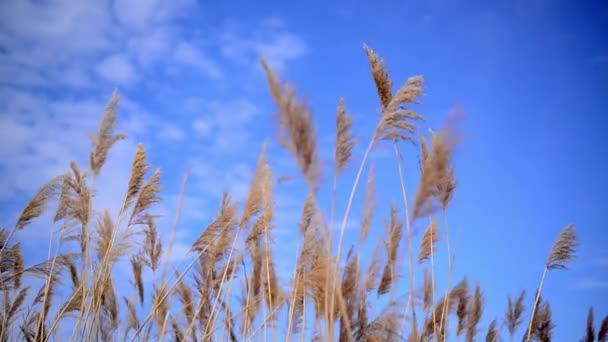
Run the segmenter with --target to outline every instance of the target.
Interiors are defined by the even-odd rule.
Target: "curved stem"
[[[408,258],[409,274],[410,288],[407,305],[406,306],[406,313],[411,304],[412,314],[412,329],[415,336],[417,336],[417,328],[415,304],[413,299],[414,293],[415,276],[413,266],[412,236],[411,229],[411,221],[409,215],[409,210],[405,185],[401,163],[401,155],[396,141],[393,141],[393,145],[397,164],[404,207],[406,223],[406,229],[408,248]]]
[[[531,335],[532,325],[536,311],[540,297],[543,286],[547,271],[547,267],[545,267],[541,278],[539,287],[537,292],[536,295],[534,304],[528,327],[526,341],[530,341]]]

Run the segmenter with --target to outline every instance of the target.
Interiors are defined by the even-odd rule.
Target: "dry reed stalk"
[[[179,276],[168,290],[164,292],[163,297],[158,300],[163,302],[169,294],[173,291],[178,284],[199,259],[212,247],[212,244],[220,237],[217,235],[210,239],[209,243],[201,247],[198,251],[199,252],[186,268],[181,272]],[[132,338],[131,341],[132,342],[138,337],[142,330],[150,320],[153,316],[156,306],[153,306],[150,311],[148,315],[141,324]],[[198,316],[201,307],[199,304],[199,307],[195,313],[195,316]]]
[[[376,205],[374,200],[375,186],[375,168],[372,164],[368,172],[366,191],[364,204],[363,215],[361,222],[361,229],[359,237],[359,244],[362,244],[366,239],[373,221],[373,217]]]
[[[574,253],[578,243],[574,228],[574,225],[567,225],[560,233],[550,252],[546,262],[532,309],[532,313],[530,319],[528,327],[526,341],[530,341],[533,321],[544,283],[545,278],[548,270],[561,269],[566,269],[566,262],[570,261],[575,257]]]
[[[352,123],[352,117],[347,113],[344,99],[340,98],[336,112],[336,131],[334,157],[334,168],[332,188],[332,192],[329,227],[326,238],[327,244],[327,250],[326,255],[330,258],[332,257],[333,236],[335,220],[335,213],[337,198],[337,180],[339,176],[343,171],[352,158],[352,150],[357,143],[353,136],[351,129]],[[334,294],[327,296],[324,305],[325,314],[330,318],[326,322],[326,331],[333,331],[332,323],[333,321],[333,312],[329,312],[330,308],[329,298],[334,296]],[[329,282],[331,279],[330,274],[325,277],[327,282],[325,285],[327,291],[332,291],[333,285],[331,288]],[[326,262],[332,262],[329,258]]]
[[[414,121],[423,119],[423,117],[404,106],[411,104],[418,103],[418,98],[422,93],[423,78],[419,76],[409,78],[403,86],[399,89],[394,97],[392,91],[392,82],[382,59],[373,51],[368,46],[364,45],[373,79],[374,79],[382,107],[381,112],[381,119],[372,140],[392,140],[400,179],[400,183],[406,220],[409,257],[410,288],[413,288],[413,265],[411,251],[411,232],[409,212],[399,149],[397,143],[399,141],[406,141],[414,143],[413,135],[416,127]],[[413,310],[413,328],[416,329],[415,309],[412,305]],[[408,307],[412,302],[412,296],[408,300]]]
[[[531,320],[532,322],[531,328],[528,334],[535,337],[542,342],[550,342],[552,339],[552,333],[554,328],[554,324],[552,322],[552,317],[550,305],[548,302],[540,300],[538,308],[534,313],[534,315]]]
[[[505,318],[507,325],[508,330],[511,338],[512,339],[517,329],[521,324],[523,320],[522,315],[525,309],[524,306],[525,290],[520,293],[515,302],[514,303],[510,296],[507,297],[508,301],[508,306]]]

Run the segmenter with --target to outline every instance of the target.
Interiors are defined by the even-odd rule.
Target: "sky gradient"
[[[166,233],[170,230],[185,167],[191,168],[174,258],[185,252],[216,211],[223,188],[229,189],[235,199],[244,199],[261,144],[268,138],[270,161],[276,176],[298,173],[288,154],[279,148],[270,115],[274,110],[257,57],[263,56],[307,98],[315,116],[323,159],[331,164],[336,106],[341,95],[354,118],[354,133],[361,140],[354,153],[354,161],[338,184],[340,202],[336,216],[340,219],[361,155],[376,122],[379,105],[362,46],[366,43],[383,57],[396,86],[415,74],[425,76],[425,94],[416,109],[428,119],[419,130],[438,129],[451,109],[458,107],[464,111],[463,133],[466,137],[454,158],[458,187],[448,215],[454,243],[456,281],[463,277],[479,282],[488,297],[481,330],[506,310],[506,296],[524,289],[531,295],[539,282],[546,256],[562,227],[575,223],[581,244],[577,258],[568,271],[550,272],[543,295],[552,304],[556,341],[573,341],[583,336],[587,309],[593,304],[597,320],[608,313],[608,253],[605,216],[608,211],[605,144],[608,121],[604,102],[608,93],[608,40],[608,4],[598,1],[403,1],[213,2],[144,0],[140,1],[7,1],[0,4],[0,226],[12,227],[22,207],[42,183],[65,172],[72,158],[85,165],[90,146],[86,133],[94,130],[114,87],[122,93],[118,127],[130,137],[115,147],[98,183],[97,204],[117,211],[137,142],[144,142],[153,166],[162,168],[163,202],[156,211],[167,216],[160,223]],[[275,253],[288,261],[278,267],[287,275],[295,255],[298,215],[306,195],[300,180],[276,186],[277,218]],[[383,222],[391,200],[401,206],[395,163],[388,146],[377,146],[372,159],[377,168],[378,207],[372,239],[384,236]],[[31,261],[45,254],[48,229],[42,221],[22,232]],[[411,197],[415,193],[417,148],[404,145],[407,190]],[[357,239],[363,188],[357,194],[353,217],[348,226],[347,245]],[[331,187],[331,167],[328,163],[323,194],[328,199]],[[443,240],[437,258],[445,260]],[[329,201],[320,203],[329,211]]]

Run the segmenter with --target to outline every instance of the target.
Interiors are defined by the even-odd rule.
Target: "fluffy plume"
[[[134,279],[133,285],[136,287],[139,297],[140,305],[143,305],[144,301],[144,286],[142,274],[143,267],[142,262],[142,256],[138,255],[131,258],[131,263]]]
[[[550,342],[552,339],[553,330],[555,326],[552,322],[552,317],[550,305],[547,301],[541,301],[538,307],[532,320],[532,326],[531,335],[537,339],[542,342]]]
[[[264,59],[260,60],[267,77],[270,91],[273,98],[279,110],[278,116],[279,134],[279,140],[282,146],[288,150],[295,158],[308,183],[309,187],[314,190],[318,189],[321,173],[321,164],[319,158],[316,129],[314,128],[312,120],[312,115],[305,102],[296,100],[296,90],[287,84],[282,85],[274,71],[267,63]]]
[[[486,342],[494,342],[498,341],[499,334],[497,328],[497,322],[495,318],[490,324],[485,338]]]
[[[141,189],[143,184],[145,173],[149,171],[150,167],[147,162],[145,147],[140,142],[137,146],[136,153],[132,165],[132,169],[131,173],[124,205],[122,210],[124,211],[135,199],[137,195]]]
[[[343,97],[341,98],[337,109],[336,124],[336,138],[335,155],[334,157],[336,165],[336,174],[340,174],[344,169],[351,159],[352,148],[356,145],[356,140],[354,140],[351,131],[352,117],[347,113]]]
[[[162,242],[158,234],[154,217],[146,213],[143,220],[145,223],[146,227],[144,231],[145,236],[144,249],[145,254],[147,257],[145,260],[148,267],[150,267],[154,272],[158,268],[162,252]]]
[[[380,283],[378,287],[378,294],[385,294],[393,284],[396,279],[396,272],[395,265],[397,261],[397,253],[403,230],[403,222],[397,218],[397,208],[392,203],[390,210],[390,220],[388,226],[388,233],[389,239],[386,243],[387,256],[388,260],[383,272]]]
[[[313,222],[313,218],[315,214],[315,198],[312,192],[308,194],[308,195],[305,201],[301,216],[299,227],[300,232],[302,236],[306,236],[306,232],[310,227]]]
[[[20,230],[28,225],[35,219],[41,216],[45,211],[50,200],[56,195],[63,177],[55,177],[40,188],[35,195],[25,207],[18,219],[14,229],[16,230]]]
[[[521,324],[523,320],[522,315],[525,309],[524,306],[525,291],[522,291],[514,303],[510,295],[507,297],[508,301],[508,306],[506,314],[506,320],[507,326],[510,336],[513,336],[516,330]]]
[[[427,267],[425,267],[423,273],[423,308],[426,313],[430,310],[434,300],[433,295],[432,284],[432,280],[431,276]]]
[[[156,170],[145,185],[142,187],[136,202],[129,221],[129,225],[135,224],[139,224],[144,223],[143,219],[144,215],[142,214],[154,204],[160,201],[160,197],[157,195],[160,191],[160,169],[156,169]]]
[[[457,304],[456,313],[458,320],[457,332],[457,336],[460,336],[466,327],[467,309],[470,300],[469,291],[467,279],[465,278],[458,283],[454,288],[450,294],[450,296]]]
[[[597,338],[598,342],[604,342],[608,341],[608,316],[606,316],[602,321],[598,333]]]
[[[373,255],[368,265],[364,280],[364,288],[366,292],[372,291],[376,286],[377,281],[380,274],[380,246],[381,245],[377,244],[374,249]]]
[[[95,176],[99,175],[101,169],[105,163],[110,148],[117,142],[126,138],[125,134],[113,134],[116,127],[117,106],[120,99],[119,93],[115,90],[104,112],[98,131],[96,135],[90,135],[93,144],[93,148],[90,154],[90,166]]]
[[[437,221],[433,219],[427,228],[423,236],[419,253],[418,262],[421,263],[430,257],[433,252],[435,248],[435,244],[439,241],[439,235]]]
[[[585,342],[594,342],[595,338],[594,319],[594,317],[593,308],[590,308],[588,312],[586,327],[586,335],[584,339]]]
[[[392,82],[388,73],[385,67],[384,62],[374,51],[364,44],[364,48],[369,62],[372,76],[376,85],[376,89],[383,109],[388,106],[392,99]]]
[[[361,222],[361,229],[359,239],[359,243],[363,243],[366,239],[373,221],[373,217],[376,206],[374,199],[375,185],[375,168],[373,164],[369,170],[367,180],[366,192],[364,204],[363,215]]]
[[[461,119],[461,115],[458,111],[451,114],[450,118],[438,133],[431,133],[431,156],[426,146],[421,152],[421,174],[418,188],[415,197],[412,213],[414,219],[426,216],[432,212],[435,198],[446,209],[451,199],[456,183],[454,179],[454,173],[451,165],[453,152],[460,139],[460,135],[458,125]]]
[[[264,143],[261,149],[254,174],[252,180],[251,186],[244,206],[243,213],[240,225],[241,229],[245,228],[249,222],[250,219],[258,214],[264,208],[265,198],[263,198],[264,192],[264,188],[268,185],[265,184],[268,180],[265,174],[267,165],[266,146],[268,144]]]
[[[573,225],[569,225],[562,230],[562,231],[559,235],[550,253],[546,263],[546,269],[566,269],[565,263],[573,259],[574,257],[575,249],[578,244],[577,239]]]
[[[484,299],[479,284],[476,284],[475,292],[470,301],[467,310],[467,328],[466,339],[470,342],[474,341],[477,333],[477,326],[481,318],[483,311],[484,303]]]

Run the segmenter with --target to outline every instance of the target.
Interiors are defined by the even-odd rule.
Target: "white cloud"
[[[126,27],[133,30],[142,30],[152,25],[162,23],[183,15],[188,14],[187,10],[191,10],[196,7],[196,1],[192,0],[174,0],[170,1],[154,0],[113,0],[113,10],[119,22]]]
[[[125,54],[116,54],[108,57],[103,60],[97,65],[96,70],[98,76],[106,81],[120,85],[127,85],[131,84],[136,80],[137,76],[134,68]]]
[[[253,30],[251,27],[234,23],[230,23],[227,29],[222,33],[220,51],[224,57],[240,64],[248,64],[257,66],[258,58],[262,56],[275,68],[280,71],[286,68],[287,63],[301,57],[308,52],[308,48],[303,39],[287,30],[284,24],[280,19],[274,18],[270,18],[257,25]]]
[[[196,119],[193,124],[193,128],[196,133],[201,136],[206,137],[210,134],[211,130],[211,127],[209,123],[205,120],[201,119]]]
[[[221,79],[223,75],[222,71],[218,65],[208,57],[203,54],[201,50],[190,43],[186,42],[181,42],[176,48],[174,56],[176,62],[193,67],[200,71],[210,78],[213,79]]]
[[[170,52],[174,44],[175,34],[170,26],[166,25],[164,26],[156,27],[142,35],[134,37],[129,43],[130,48],[133,50],[139,64],[143,66],[148,66],[165,60],[167,56]]]
[[[165,123],[160,131],[160,138],[165,140],[177,142],[181,142],[185,140],[185,135],[184,131],[175,125],[170,123]]]
[[[200,137],[212,139],[212,146],[210,150],[215,151],[219,151],[223,154],[234,152],[242,152],[247,143],[256,131],[251,129],[252,125],[262,112],[260,108],[252,102],[244,99],[240,100],[220,101],[216,100],[208,101],[190,98],[185,101],[184,108],[188,108],[193,109],[192,113],[196,118],[193,124],[193,129]]]

